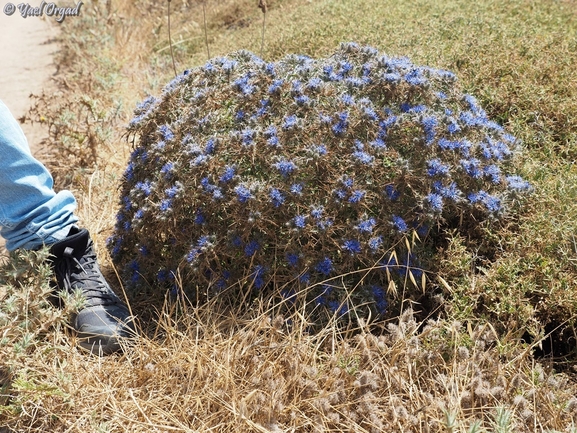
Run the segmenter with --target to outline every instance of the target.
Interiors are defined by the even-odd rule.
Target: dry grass
[[[330,324],[318,333],[307,334],[307,321],[298,313],[288,317],[277,316],[263,305],[255,305],[250,313],[221,315],[222,307],[215,303],[199,308],[165,305],[156,323],[142,329],[143,338],[127,349],[125,355],[102,359],[87,356],[74,348],[74,339],[53,331],[31,348],[14,371],[8,404],[0,409],[0,416],[13,431],[122,432],[216,431],[220,432],[331,431],[379,432],[384,431],[466,431],[477,422],[491,431],[499,419],[497,408],[502,407],[511,416],[504,431],[531,432],[569,425],[577,414],[576,386],[560,375],[534,363],[529,353],[514,341],[499,337],[488,323],[431,322],[421,329],[407,310],[396,324],[387,324],[385,332],[374,333],[361,329],[340,333]]]
[[[343,331],[330,324],[315,334],[307,333],[307,319],[298,313],[282,318],[264,300],[245,311],[231,310],[215,303],[196,308],[138,300],[132,304],[140,318],[142,337],[122,355],[101,359],[80,353],[65,325],[65,316],[46,304],[38,289],[48,278],[31,258],[19,262],[20,277],[0,276],[0,432],[69,432],[308,431],[507,432],[576,431],[577,389],[569,363],[564,373],[555,372],[561,365],[533,357],[533,350],[547,343],[545,321],[559,314],[555,326],[577,311],[574,237],[577,212],[574,203],[576,173],[573,166],[576,143],[577,81],[574,2],[487,1],[414,2],[280,0],[268,3],[265,58],[275,59],[290,51],[324,56],[345,39],[371,44],[390,53],[410,56],[416,62],[455,70],[467,90],[479,97],[491,116],[508,125],[528,146],[530,159],[522,168],[539,189],[527,212],[498,233],[489,233],[500,245],[492,262],[467,250],[465,240],[454,239],[444,269],[452,291],[446,300],[450,314],[443,320],[419,325],[408,311],[395,323],[383,324],[381,328]],[[59,185],[71,188],[79,200],[79,215],[96,240],[102,264],[114,275],[103,245],[114,223],[118,181],[131,148],[121,137],[132,108],[147,92],[154,93],[173,75],[167,42],[165,3],[111,1],[88,4],[80,20],[65,20],[59,94],[52,94],[38,109],[54,128],[48,145],[53,155],[51,163]],[[259,52],[262,13],[255,2],[208,1],[207,16],[211,55],[219,55],[242,47]],[[174,1],[173,34],[177,67],[183,69],[206,61],[200,1]],[[519,341],[524,328],[533,335],[533,346]]]

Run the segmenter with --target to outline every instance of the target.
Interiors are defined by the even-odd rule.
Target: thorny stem
[[[261,45],[260,56],[262,59],[264,49],[265,33],[266,21],[266,17],[267,7],[266,0],[259,0],[259,2],[258,7],[262,10],[263,14],[263,24],[262,28]]]
[[[202,4],[203,10],[204,34],[205,32],[205,43],[207,51],[207,54],[209,61],[211,57],[209,49],[208,36],[206,18],[206,0],[203,0]]]
[[[170,10],[170,6],[171,0],[168,0],[168,24],[169,42],[171,55],[174,73],[176,78],[177,74],[178,75],[177,73],[174,56],[172,42],[171,35],[171,31]]]

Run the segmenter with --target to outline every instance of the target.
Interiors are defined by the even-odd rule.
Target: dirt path
[[[8,16],[1,10],[6,3],[0,1],[0,98],[9,108],[14,116],[18,118],[25,114],[30,106],[29,94],[34,93],[39,94],[49,83],[50,77],[54,74],[56,69],[53,63],[52,55],[57,48],[55,39],[58,34],[58,26],[53,19],[34,17],[22,18],[17,10],[12,16]],[[25,124],[22,127],[34,154],[40,140],[44,133],[42,127]],[[3,242],[0,238],[0,254],[3,249]]]

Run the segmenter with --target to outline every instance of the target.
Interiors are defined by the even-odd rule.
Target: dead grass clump
[[[431,321],[421,331],[410,310],[377,335],[359,327],[353,336],[337,332],[332,323],[314,335],[306,332],[308,322],[300,315],[276,316],[260,304],[250,313],[234,314],[224,321],[217,318],[218,304],[198,308],[166,306],[156,324],[142,331],[156,333],[156,339],[142,338],[125,355],[104,359],[86,357],[65,345],[49,351],[47,343],[40,343],[19,369],[11,387],[11,398],[0,412],[1,421],[17,431],[124,432],[164,431],[267,432],[294,431],[417,432],[428,431],[507,431],[524,432],[564,430],[577,419],[576,404],[573,396],[577,388],[568,378],[533,362],[530,353],[514,342],[500,339],[489,324]],[[496,423],[503,423],[505,430],[497,429]]]

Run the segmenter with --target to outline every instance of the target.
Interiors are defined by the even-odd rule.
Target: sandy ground
[[[29,97],[31,93],[39,94],[44,89],[50,86],[50,79],[56,70],[52,56],[57,48],[55,40],[58,34],[58,25],[53,18],[29,17],[25,19],[16,11],[13,15],[7,16],[2,10],[7,2],[0,2],[0,98],[8,107],[16,118],[23,116],[28,110],[31,104]],[[45,133],[42,127],[23,124],[22,126],[34,154],[40,140]],[[0,255],[3,250],[3,242],[0,238]]]

